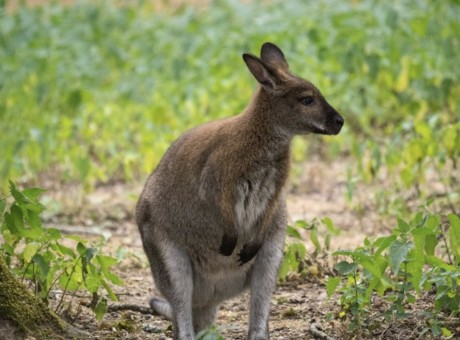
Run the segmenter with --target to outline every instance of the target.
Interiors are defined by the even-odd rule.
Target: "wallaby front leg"
[[[268,230],[276,221],[272,220],[273,215],[272,213],[276,207],[277,202],[276,203],[274,200],[270,201],[268,206],[267,211],[260,221],[260,226],[257,234],[255,238],[249,243],[244,244],[241,250],[238,254],[239,258],[238,259],[240,266],[250,261],[255,257],[262,246]]]
[[[250,306],[250,312],[249,331],[248,340],[256,340],[269,339],[269,330],[268,325],[270,306],[270,302],[273,291],[275,287],[278,274],[278,269],[283,255],[282,251],[284,242],[284,233],[279,235],[276,239],[270,237],[259,251],[258,255],[255,260],[253,270],[251,274],[250,291],[251,295]]]
[[[222,240],[219,250],[220,255],[229,256],[233,253],[237,243],[237,236],[229,236],[228,234],[224,234]]]
[[[250,244],[245,244],[241,250],[238,254],[238,261],[240,266],[241,266],[253,259],[258,252],[261,247],[261,243],[248,243]]]

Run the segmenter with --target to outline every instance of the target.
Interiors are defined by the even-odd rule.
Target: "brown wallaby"
[[[136,218],[157,287],[168,301],[153,298],[150,303],[152,309],[173,321],[175,339],[193,339],[195,334],[213,323],[220,303],[249,288],[251,295],[248,339],[269,339],[268,320],[271,295],[276,283],[278,270],[282,257],[287,222],[284,189],[289,170],[290,144],[294,135],[312,133],[337,135],[344,124],[344,119],[325,99],[313,84],[292,74],[281,50],[273,44],[267,42],[262,46],[260,58],[250,54],[242,54],[245,63],[260,85],[249,105],[240,115],[207,123],[188,131],[172,144],[155,170],[148,179],[137,205]]]

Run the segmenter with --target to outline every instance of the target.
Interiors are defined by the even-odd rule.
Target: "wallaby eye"
[[[314,102],[314,98],[312,96],[309,96],[301,98],[301,102],[302,104],[308,106],[306,105],[310,105]]]

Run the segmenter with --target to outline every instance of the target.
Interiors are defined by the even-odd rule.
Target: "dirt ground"
[[[49,191],[44,198],[44,203],[48,208],[45,218],[47,225],[59,228],[65,232],[80,234],[86,238],[95,239],[103,235],[108,239],[106,250],[111,253],[122,252],[125,258],[115,271],[123,280],[125,285],[114,289],[120,299],[119,303],[132,304],[147,307],[149,298],[154,295],[158,295],[141,244],[141,240],[134,222],[134,210],[136,199],[142,188],[142,182],[133,185],[115,184],[98,187],[92,194],[85,194],[72,187]],[[279,283],[272,299],[270,319],[270,333],[272,339],[309,339],[320,338],[321,333],[312,333],[311,328],[322,330],[324,334],[336,339],[380,338],[384,339],[415,338],[412,322],[408,321],[403,325],[380,325],[372,334],[346,333],[346,323],[338,318],[340,310],[336,296],[328,300],[325,288],[328,273],[321,270],[305,277],[293,275],[287,282]],[[289,218],[291,223],[299,219],[309,220],[329,216],[340,230],[340,235],[333,237],[332,248],[342,250],[360,245],[366,236],[375,236],[379,233],[385,233],[386,228],[371,208],[359,217],[345,200],[346,180],[346,160],[327,162],[312,159],[294,168],[295,178],[291,178],[288,199]],[[158,316],[147,315],[132,311],[110,312],[98,323],[91,311],[78,303],[89,300],[82,297],[74,299],[70,313],[75,326],[88,332],[94,339],[172,339],[171,323]],[[217,327],[225,339],[246,339],[248,324],[248,293],[222,303],[217,320]],[[309,253],[314,250],[312,245],[307,243]],[[376,315],[374,322],[381,322]],[[390,225],[395,221],[386,221]]]

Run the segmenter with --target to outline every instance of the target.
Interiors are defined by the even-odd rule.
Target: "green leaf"
[[[392,235],[385,237],[381,237],[377,239],[374,243],[375,244],[373,245],[377,247],[376,254],[378,255],[382,253],[385,249],[389,247],[392,242],[397,239],[396,235]]]
[[[96,258],[102,268],[107,269],[108,269],[117,263],[119,261],[115,258],[110,256],[102,255],[96,255]]]
[[[220,334],[215,325],[211,325],[208,329],[205,329],[199,332],[196,336],[196,340],[224,340],[224,339]]]
[[[368,301],[369,301],[371,297],[373,292],[379,285],[381,281],[381,279],[375,277],[369,281],[369,284],[366,290],[365,296],[365,300]]]
[[[76,165],[78,171],[80,176],[80,179],[83,180],[87,177],[90,171],[91,165],[89,158],[85,157],[82,157],[77,160]]]
[[[449,232],[449,241],[452,252],[456,258],[456,263],[459,264],[460,262],[460,219],[457,215],[453,214],[449,214],[448,217],[450,223]]]
[[[450,330],[445,327],[441,327],[442,334],[444,337],[449,338],[453,336],[453,334]]]
[[[348,256],[353,257],[355,254],[355,252],[350,250],[338,250],[333,253],[334,256]]]
[[[10,188],[10,192],[14,198],[16,202],[20,205],[26,204],[30,202],[29,201],[17,188],[15,184],[15,183],[10,180],[9,182]]]
[[[21,236],[27,239],[34,240],[40,240],[42,237],[43,233],[42,229],[38,228],[32,228],[30,229],[22,229],[19,233]]]
[[[26,245],[23,251],[23,257],[26,262],[29,263],[34,255],[37,253],[38,249],[40,249],[41,245],[40,243],[35,242],[31,242]]]
[[[425,258],[423,254],[416,248],[411,249],[408,255],[407,271],[410,275],[409,276],[409,280],[412,284],[415,290],[419,293],[420,291],[420,284],[423,272],[423,268],[425,263]]]
[[[81,236],[77,235],[67,235],[67,238],[73,240],[77,241],[78,242],[84,243],[85,241]]]
[[[97,253],[97,249],[95,248],[87,248],[86,251],[85,255],[88,262],[90,262],[93,258],[96,253]]]
[[[327,296],[330,297],[335,293],[336,289],[340,282],[340,277],[330,277],[327,282],[326,284]]]
[[[50,263],[44,259],[44,257],[40,254],[36,253],[33,257],[32,259],[35,264],[37,264],[37,265],[40,270],[40,276],[42,281],[46,281],[46,279],[50,269]]]
[[[48,240],[51,241],[56,241],[61,239],[61,234],[60,230],[53,228],[47,228],[46,231],[48,235]]]
[[[27,220],[31,228],[35,229],[39,229],[41,233],[42,231],[42,225],[41,220],[39,216],[39,213],[33,212],[35,211],[30,211],[28,214]]]
[[[80,255],[82,256],[86,253],[86,249],[87,249],[85,245],[81,242],[78,242],[77,246],[77,250]]]
[[[334,224],[331,218],[327,217],[324,217],[321,221],[327,228],[328,232],[332,234],[333,235],[337,235],[341,232],[340,231]]]
[[[331,240],[331,235],[329,234],[328,233],[325,237],[324,245],[326,249],[326,250],[330,250]]]
[[[6,207],[6,199],[4,198],[0,198],[0,215],[3,215]]]
[[[287,234],[292,237],[297,239],[301,240],[302,238],[300,234],[294,227],[288,226],[287,229]]]
[[[383,273],[381,269],[380,268],[379,264],[377,261],[363,260],[358,263],[361,265],[361,266],[375,277],[380,279],[381,278]]]
[[[14,217],[8,212],[7,211],[4,215],[5,225],[11,233],[13,235],[19,235],[19,231],[15,224]]]
[[[438,267],[448,271],[458,271],[458,269],[457,268],[453,266],[448,264],[441,259],[435,256],[431,255],[424,256],[427,263],[434,267]]]
[[[8,243],[3,243],[0,248],[1,250],[2,248],[4,252],[10,256],[12,256],[14,253],[14,247],[12,246]]]
[[[97,320],[102,320],[102,319],[105,314],[107,310],[107,298],[106,300],[103,296],[98,302],[95,307],[94,310],[96,317]]]
[[[408,88],[409,84],[410,74],[409,69],[410,71],[411,59],[407,56],[402,56],[401,61],[401,70],[397,79],[395,83],[395,85],[394,89],[398,92],[403,92]]]
[[[105,288],[107,292],[109,297],[114,301],[118,301],[118,299],[114,292],[113,291],[110,286],[105,280],[101,279],[101,283],[104,288]]]
[[[85,283],[86,287],[90,293],[94,293],[98,291],[98,290],[101,285],[101,278],[97,275],[90,275],[85,279]]]
[[[110,272],[104,272],[104,277],[106,278],[114,284],[119,285],[123,285],[123,282],[117,275]]]
[[[23,195],[33,202],[38,202],[38,199],[41,194],[47,191],[47,190],[39,188],[27,188],[22,191]]]
[[[395,274],[398,274],[400,266],[402,262],[407,260],[407,255],[409,251],[413,248],[413,244],[409,242],[403,242],[399,240],[396,240],[391,243],[389,251],[390,262],[390,266]]]
[[[427,234],[425,241],[425,251],[427,255],[434,255],[436,246],[437,246],[438,242],[436,235],[432,234],[428,235]]]
[[[290,263],[286,255],[285,255],[282,262],[278,273],[278,277],[282,280],[284,280],[286,277],[289,271],[290,265]]]
[[[403,233],[405,233],[409,231],[410,229],[410,225],[406,222],[400,218],[398,216],[397,220],[398,224],[398,229]]]
[[[61,254],[70,256],[71,258],[75,258],[75,252],[70,248],[60,243],[58,243],[57,246],[57,248]]]
[[[39,203],[26,203],[28,204],[24,204],[21,206],[32,212],[39,213],[43,212],[45,209],[43,205]]]
[[[347,275],[354,271],[358,268],[358,264],[354,262],[350,263],[346,261],[342,261],[333,266],[341,275]]]
[[[295,220],[294,227],[305,229],[310,229],[311,227],[309,223],[308,223],[304,220],[297,220],[296,222]]]
[[[433,231],[433,232],[437,231],[438,228],[441,222],[441,219],[439,215],[431,215],[427,218],[425,226],[429,229]]]
[[[317,251],[321,251],[321,247],[320,243],[318,239],[317,230],[318,229],[314,228],[310,231],[310,239],[311,241],[314,245]]]

